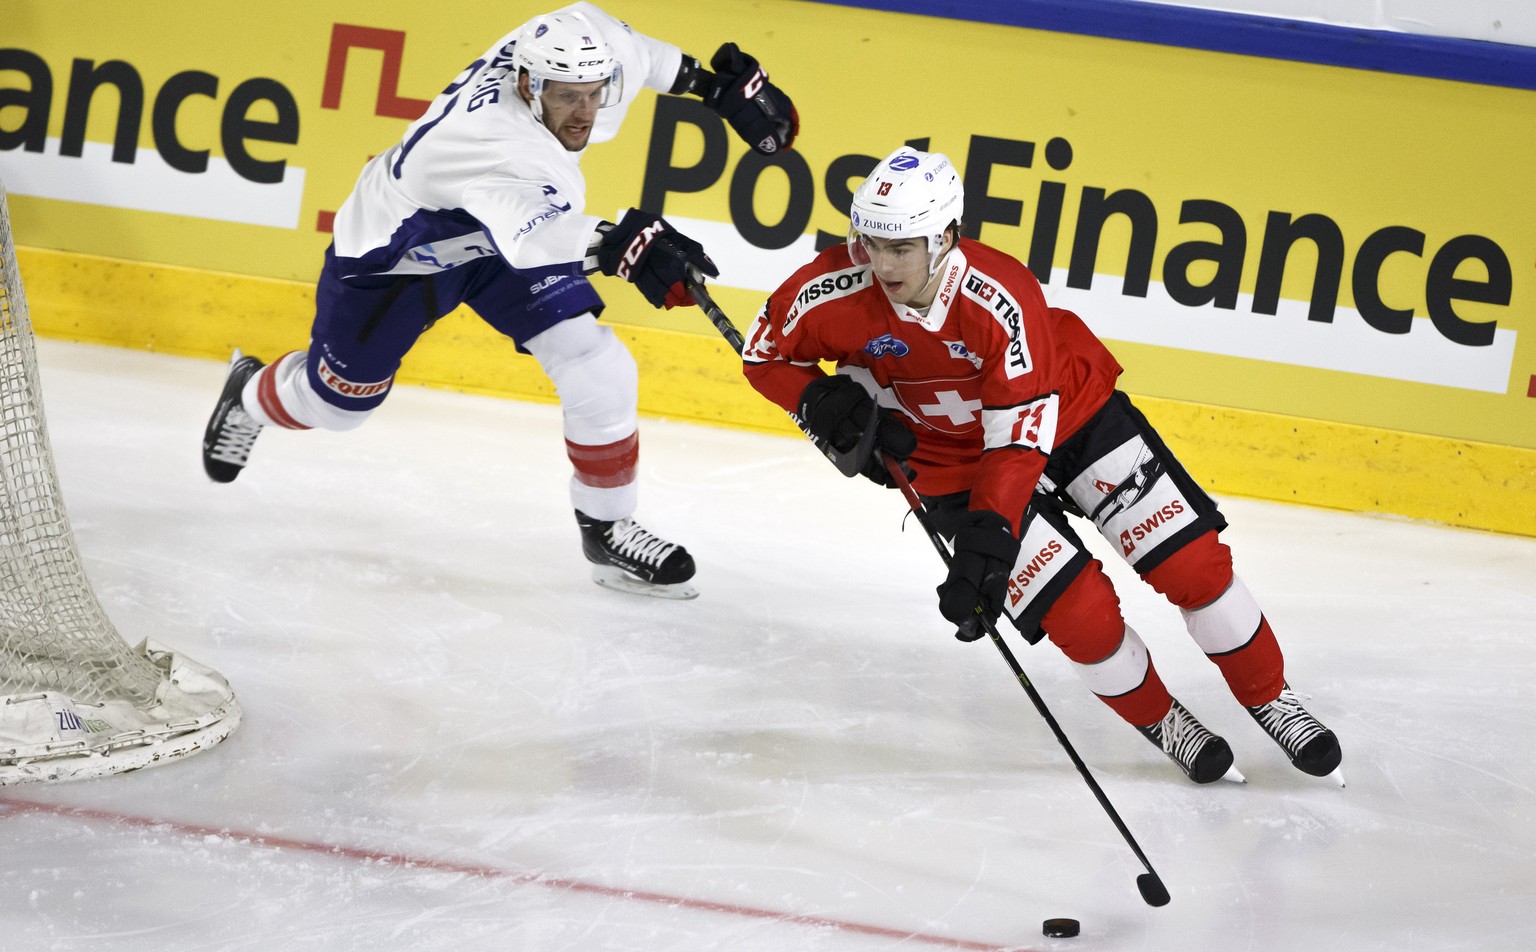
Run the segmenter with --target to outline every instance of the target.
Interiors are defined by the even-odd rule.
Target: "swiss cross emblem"
[[[933,378],[921,380],[892,380],[892,386],[903,407],[937,431],[955,434],[967,433],[981,426],[980,373],[969,376],[960,378]]]

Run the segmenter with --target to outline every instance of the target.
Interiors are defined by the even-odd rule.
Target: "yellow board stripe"
[[[1383,513],[1463,527],[1536,537],[1536,451],[1273,414],[1140,397],[1136,401],[1184,462],[1210,491],[1350,511]],[[34,328],[44,336],[225,361],[234,346],[267,358],[305,344],[313,310],[312,286],[306,284],[38,249],[17,248]],[[736,356],[718,336],[615,325],[641,367],[640,408],[647,415],[799,436],[783,413],[756,395],[741,377]],[[518,399],[555,402],[554,390],[535,361],[467,311],[447,316],[408,356],[397,378],[401,382]]]

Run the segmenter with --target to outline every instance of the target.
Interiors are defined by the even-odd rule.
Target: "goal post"
[[[238,726],[242,711],[228,683],[216,672],[150,639],[131,647],[106,616],[86,576],[60,494],[42,406],[34,338],[12,241],[4,183],[0,180],[0,784],[94,778],[162,763],[214,746]]]

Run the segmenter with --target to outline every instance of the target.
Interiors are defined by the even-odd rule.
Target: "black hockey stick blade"
[[[1145,902],[1149,905],[1155,907],[1159,907],[1169,904],[1171,897],[1164,884],[1154,871],[1141,874],[1137,878],[1137,886]]]

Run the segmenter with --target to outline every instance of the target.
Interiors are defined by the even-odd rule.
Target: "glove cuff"
[[[970,512],[955,536],[955,547],[957,551],[975,552],[1009,564],[1017,557],[1020,541],[1013,535],[1011,525],[1003,516],[993,510],[975,510]]]
[[[725,86],[731,84],[744,73],[757,67],[756,59],[742,52],[739,46],[732,41],[722,44],[712,56],[711,67]]]
[[[600,221],[589,238],[585,255],[582,262],[583,273],[589,275],[601,270],[599,252],[608,233],[612,231],[615,225],[606,221]]]
[[[677,76],[668,92],[673,95],[696,95],[703,98],[710,87],[712,76],[702,65],[698,59],[684,52]]]

